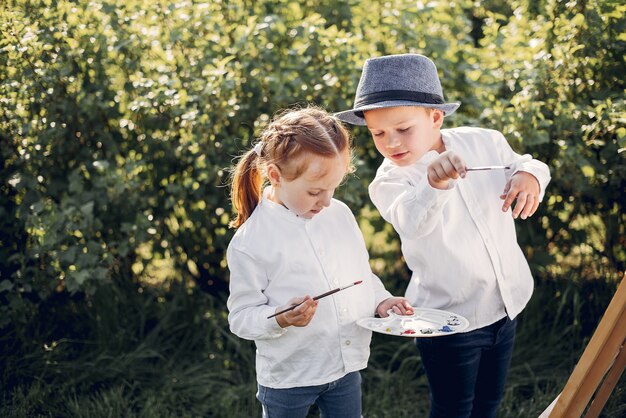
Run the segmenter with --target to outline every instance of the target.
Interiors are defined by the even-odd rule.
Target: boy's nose
[[[386,147],[389,148],[395,148],[399,146],[401,142],[399,137],[395,135],[389,135],[389,138],[386,144]]]

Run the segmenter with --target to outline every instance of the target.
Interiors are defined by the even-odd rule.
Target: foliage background
[[[446,125],[477,125],[501,130],[519,152],[530,153],[548,163],[554,177],[543,204],[532,219],[518,223],[518,237],[538,282],[535,297],[520,318],[519,337],[501,416],[537,416],[558,394],[590,337],[626,268],[624,79],[625,5],[611,0],[402,1],[366,2],[258,0],[147,2],[136,0],[7,0],[0,9],[0,416],[255,416],[253,345],[230,335],[225,318],[228,272],[223,255],[233,231],[229,230],[228,169],[235,157],[249,148],[257,133],[278,109],[312,102],[333,111],[350,108],[364,59],[384,54],[412,52],[428,55],[437,63],[447,99],[464,103]],[[428,408],[427,387],[417,355],[410,342],[374,335],[370,367],[364,372],[366,416],[424,416]],[[409,275],[400,256],[397,237],[372,208],[365,190],[380,160],[364,129],[354,128],[358,172],[337,193],[357,214],[370,248],[373,267],[390,289],[402,293]],[[622,379],[605,410],[605,416],[624,416],[626,396]]]

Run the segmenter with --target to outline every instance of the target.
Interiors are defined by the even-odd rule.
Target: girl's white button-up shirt
[[[405,295],[413,306],[447,310],[463,316],[470,321],[469,331],[491,324],[507,315],[514,319],[529,301],[533,288],[533,281],[528,264],[517,242],[515,226],[510,210],[502,212],[503,201],[499,196],[503,193],[507,180],[517,171],[529,172],[536,177],[540,186],[540,201],[550,180],[549,169],[545,163],[515,153],[501,133],[487,129],[464,127],[440,130],[446,150],[453,150],[465,160],[467,166],[508,165],[511,169],[469,172],[465,178],[450,182],[448,190],[439,190],[430,186],[427,179],[427,167],[439,154],[431,150],[412,166],[400,167],[386,159],[381,165],[369,189],[371,199],[385,220],[391,223],[400,236],[403,256],[413,274]]]
[[[230,271],[230,293],[227,303],[231,331],[239,337],[255,341],[257,380],[262,385],[274,388],[288,388],[324,384],[338,379],[350,372],[365,368],[369,357],[370,331],[357,325],[357,319],[373,316],[379,303],[391,296],[385,289],[379,278],[372,273],[364,240],[353,214],[343,202],[333,199],[330,205],[311,219],[300,218],[284,207],[264,197],[249,219],[237,230],[227,250],[227,260]],[[291,298],[308,295],[312,297],[361,280],[362,283],[321,299],[314,316],[308,326],[281,328],[275,318],[267,319],[278,307],[287,304]]]

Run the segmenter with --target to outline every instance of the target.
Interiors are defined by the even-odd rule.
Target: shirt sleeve
[[[377,276],[372,272],[371,274],[372,286],[374,290],[375,302],[376,308],[383,301],[393,296],[390,292],[385,289],[384,285],[378,276]]]
[[[451,190],[454,186],[454,181],[450,181],[450,187],[446,190],[435,189],[429,184],[426,173],[426,165],[434,156],[425,155],[419,165],[408,167],[400,167],[389,164],[383,164],[379,169],[375,178],[369,186],[370,198],[384,219],[392,224],[398,234],[407,238],[418,238],[431,232],[439,220],[442,208],[449,199]]]
[[[229,312],[228,319],[231,331],[242,339],[254,340],[278,338],[286,332],[277,322],[275,318],[267,318],[275,313],[276,307],[268,306],[268,300],[263,291],[268,285],[268,280],[266,274],[252,256],[239,249],[229,247],[227,251],[227,259],[230,271],[230,292],[227,304]]]
[[[357,259],[362,260],[362,268],[365,273],[366,270],[369,274],[369,280],[371,280],[371,285],[374,292],[374,302],[375,300],[374,310],[375,312],[377,306],[384,300],[393,296],[390,292],[386,290],[380,278],[372,272],[369,262],[369,255],[363,234],[359,226],[357,221],[352,212],[346,204],[342,202],[337,202],[344,208],[345,224],[350,225],[352,229],[352,233],[359,245],[352,245],[352,251],[358,251],[359,248],[361,253]]]
[[[511,167],[505,173],[508,181],[516,172],[523,171],[532,174],[538,181],[540,189],[539,196],[539,201],[542,201],[545,194],[545,191],[551,179],[549,167],[544,163],[534,158],[529,154],[520,155],[513,150],[504,136],[498,132],[500,138],[498,145],[502,160]]]

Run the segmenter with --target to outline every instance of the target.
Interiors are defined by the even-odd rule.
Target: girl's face
[[[305,158],[308,165],[305,171],[296,179],[288,180],[280,173],[280,169],[274,165],[268,166],[268,175],[272,184],[272,192],[269,199],[284,206],[297,215],[307,219],[311,219],[324,208],[329,206],[335,190],[342,181],[348,169],[349,159],[348,153],[344,152],[340,155],[333,157],[323,157],[310,154],[299,158],[295,163],[301,163]]]
[[[431,110],[418,106],[402,106],[377,109],[364,112],[364,116],[375,143],[376,148],[384,157],[389,159],[399,166],[410,166],[420,159],[423,155],[432,150],[442,151],[444,147],[441,137],[440,130],[443,120],[443,112],[436,110]]]

